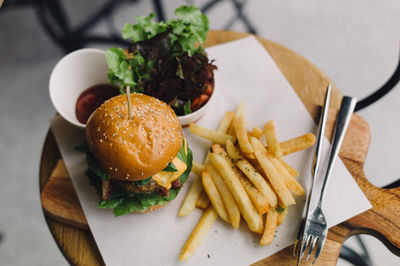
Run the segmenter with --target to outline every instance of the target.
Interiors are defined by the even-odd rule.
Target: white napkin
[[[196,210],[188,217],[178,217],[177,212],[189,186],[193,179],[192,175],[176,199],[163,208],[155,212],[142,215],[127,215],[116,218],[110,210],[97,208],[98,198],[94,188],[89,185],[84,173],[87,167],[84,155],[73,149],[84,140],[84,131],[69,124],[60,117],[52,119],[51,125],[93,235],[106,265],[240,265],[251,264],[293,244],[304,205],[304,197],[295,197],[297,205],[291,206],[284,224],[278,227],[274,241],[271,245],[264,247],[258,245],[260,237],[250,232],[242,219],[240,230],[235,230],[220,219],[215,223],[194,255],[182,264],[178,260],[181,248],[202,214],[201,210]],[[198,123],[214,130],[223,115],[228,110],[234,111],[240,101],[244,101],[246,105],[246,114],[249,129],[256,125],[262,126],[268,119],[274,119],[279,140],[283,141],[310,132],[315,132],[316,126],[300,100],[270,56],[254,37],[250,37],[206,49],[208,54],[218,67],[215,78],[215,92],[208,112]],[[323,208],[330,226],[336,225],[372,207],[340,160],[337,160],[327,189]],[[309,189],[312,149],[308,149],[285,157],[290,164],[300,172],[299,181],[305,188]],[[191,135],[185,130],[185,135],[197,161],[201,162],[210,143]]]

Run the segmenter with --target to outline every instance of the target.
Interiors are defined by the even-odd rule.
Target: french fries
[[[296,195],[300,196],[305,194],[305,191],[303,187],[298,183],[296,179],[293,178],[290,174],[277,159],[273,158],[270,158],[270,159],[278,172],[281,178],[289,190]]]
[[[265,180],[256,170],[247,160],[243,159],[244,160],[239,160],[236,164],[238,167],[249,179],[257,188],[267,199],[269,204],[274,209],[277,205],[277,197],[275,193]]]
[[[251,154],[253,153],[253,149],[249,141],[249,140],[246,127],[246,123],[243,115],[238,116],[240,117],[235,118],[234,122],[233,120],[233,125],[237,139],[238,139],[239,145],[244,154]]]
[[[225,184],[222,178],[212,165],[207,165],[207,169],[209,172],[217,188],[221,195],[223,201],[224,201],[232,226],[236,229],[239,227],[240,221],[240,213],[238,208],[231,193]]]
[[[180,254],[179,259],[180,261],[184,261],[190,257],[196,250],[209,230],[216,220],[218,216],[216,212],[211,205],[209,206],[202,216],[192,232],[185,243]]]
[[[226,143],[226,148],[228,153],[231,158],[235,160],[239,160],[243,158],[240,152],[239,151],[229,139]]]
[[[280,147],[280,145],[276,137],[275,129],[275,125],[273,120],[269,120],[264,126],[264,133],[266,140],[268,148],[268,149],[274,157],[278,158],[282,157],[282,151]]]
[[[262,216],[258,214],[251,201],[248,195],[244,189],[238,177],[229,164],[221,155],[215,153],[211,153],[209,157],[212,164],[217,170],[223,178],[225,183],[229,189],[237,204],[240,211],[247,223],[251,231],[258,233],[262,233],[263,227],[263,223]]]
[[[284,221],[287,215],[288,211],[288,207],[286,206],[281,202],[280,201],[278,207],[276,207],[277,215],[277,225],[281,225]]]
[[[217,132],[221,133],[225,133],[228,132],[229,127],[230,127],[233,120],[235,116],[235,113],[233,112],[227,111],[224,116],[217,129]]]
[[[288,206],[295,204],[295,201],[289,190],[284,183],[274,165],[271,161],[271,156],[267,152],[264,146],[257,138],[251,137],[251,143],[255,151],[255,155],[258,161],[263,169],[274,189],[277,194],[284,204]]]
[[[265,246],[271,244],[274,238],[275,231],[277,226],[277,214],[276,210],[272,209],[270,210],[269,210],[266,216],[266,218],[265,229],[262,237],[260,241],[260,246]]]
[[[198,176],[201,176],[202,172],[204,169],[204,165],[195,161],[192,161],[192,167],[191,172],[192,172]]]
[[[270,207],[268,201],[268,199],[261,193],[257,189],[249,180],[241,175],[238,175],[240,181],[250,198],[259,214],[263,214],[267,212],[268,211]]]
[[[208,197],[206,193],[203,191],[198,198],[196,202],[196,207],[200,208],[201,209],[206,209],[208,206],[210,202]]]
[[[270,120],[264,126],[263,130],[256,126],[248,133],[246,126],[244,103],[240,103],[235,112],[226,111],[216,131],[192,124],[188,127],[191,132],[213,142],[204,160],[204,164],[193,162],[192,172],[198,176],[189,190],[178,214],[180,216],[188,215],[196,206],[206,210],[187,240],[181,252],[179,259],[183,262],[194,253],[218,216],[227,222],[231,223],[235,229],[239,228],[241,215],[251,231],[261,235],[260,246],[268,245],[273,241],[276,228],[283,223],[289,210],[289,206],[296,203],[293,195],[305,195],[305,190],[295,178],[300,174],[283,160],[282,156],[307,148],[313,145],[316,139],[314,135],[310,133],[279,143],[276,136],[274,121]],[[267,148],[259,139],[265,134]],[[263,214],[266,216],[264,225]],[[220,145],[226,145],[226,150]]]
[[[243,115],[244,117],[245,113],[245,106],[244,102],[240,102],[236,110],[235,114],[235,118],[236,118]]]
[[[278,159],[279,161],[285,168],[293,178],[297,177],[299,175],[298,171],[293,168],[282,159],[284,158],[280,158]]]
[[[316,139],[315,135],[311,133],[308,133],[301,136],[291,139],[287,141],[283,142],[280,143],[280,149],[282,150],[282,154],[283,156],[302,150],[310,147],[315,143]]]
[[[204,170],[202,174],[202,181],[203,187],[209,198],[215,210],[222,219],[229,223],[230,223],[230,220],[224,203],[211,176],[207,170]]]
[[[234,136],[208,129],[200,126],[196,124],[190,123],[189,128],[190,132],[196,135],[200,136],[213,142],[213,143],[224,144],[225,144],[227,140],[230,140],[235,143],[236,139]]]
[[[250,133],[250,135],[256,138],[260,138],[263,134],[263,130],[260,128],[256,126],[257,127],[254,127]]]
[[[196,203],[198,198],[202,192],[203,191],[202,184],[201,176],[198,176],[194,181],[189,189],[189,190],[186,196],[178,213],[178,216],[186,216],[190,214],[196,206]]]

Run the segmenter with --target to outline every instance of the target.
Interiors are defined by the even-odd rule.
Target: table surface
[[[400,210],[400,189],[384,190],[372,186],[366,179],[362,169],[368,149],[369,139],[369,129],[365,121],[354,114],[350,128],[354,128],[356,143],[346,144],[346,138],[344,146],[350,147],[341,151],[340,155],[345,164],[367,196],[373,206],[373,209],[330,229],[326,246],[324,250],[325,254],[321,254],[318,264],[325,265],[335,265],[343,241],[353,233],[367,233],[377,236],[387,245],[390,250],[400,256],[400,218],[394,215]],[[317,118],[318,111],[315,107],[323,102],[324,93],[328,83],[333,83],[322,72],[301,56],[280,45],[264,39],[257,38],[270,54],[303,102],[310,113]],[[58,222],[45,215],[46,220],[50,230],[59,247],[66,258],[71,264],[82,265],[100,265],[104,264],[90,231],[81,229]],[[40,191],[43,189],[60,156],[54,137],[49,130],[43,150],[40,168]],[[205,46],[210,46],[238,39],[249,35],[248,34],[228,31],[210,31]],[[285,265],[296,262],[287,260],[291,252],[290,247],[256,264],[264,265],[271,263],[275,265]],[[334,85],[331,103],[331,108],[338,110],[342,96],[338,89]],[[333,129],[328,127],[328,133]]]

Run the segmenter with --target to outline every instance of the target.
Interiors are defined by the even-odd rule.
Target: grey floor
[[[51,236],[43,217],[40,202],[38,184],[38,171],[40,154],[46,132],[49,126],[49,120],[55,113],[48,95],[48,80],[51,69],[64,54],[56,47],[39,26],[35,13],[29,7],[13,10],[0,10],[0,164],[1,168],[0,189],[0,230],[2,237],[0,244],[0,265],[67,265]],[[324,1],[312,0],[305,1],[293,0],[280,1],[272,0],[251,0],[247,5],[245,11],[261,36],[280,43],[305,56],[329,76],[343,93],[362,98],[384,83],[395,68],[399,55],[400,0],[377,1],[369,0],[328,0]],[[358,113],[369,122],[371,133],[371,143],[365,167],[366,175],[373,184],[382,186],[400,178],[398,162],[400,146],[398,135],[400,128],[399,110],[400,92],[399,84],[388,96],[372,106]],[[365,240],[374,264],[379,266],[400,265],[400,258],[393,255],[376,239],[365,235]],[[152,9],[151,1],[139,1],[139,3],[127,4],[118,10],[116,24],[120,27],[134,15],[148,14]],[[74,1],[64,1],[73,22],[78,23],[98,4],[100,0]],[[208,13],[212,29],[222,29],[233,13],[230,1],[225,1]],[[164,1],[169,18],[174,8],[185,1]],[[235,23],[232,30],[246,31],[241,23]],[[106,26],[102,24],[94,30],[98,32],[106,32]],[[357,248],[354,239],[350,239],[345,243]],[[200,5],[208,1],[190,1]],[[339,259],[338,265],[349,265]]]

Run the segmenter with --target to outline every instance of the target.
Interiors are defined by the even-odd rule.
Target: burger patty
[[[167,189],[157,184],[159,183],[155,182],[152,178],[148,183],[144,185],[140,185],[132,181],[116,181],[118,184],[120,186],[126,190],[132,192],[136,194],[148,194],[154,192],[156,192],[163,196],[168,196],[169,192],[169,189]],[[177,189],[181,187],[182,185],[178,178],[171,183],[171,189]]]
[[[152,179],[150,179],[150,180],[147,184],[143,185],[136,184],[135,182],[131,181],[116,181],[118,184],[120,186],[126,190],[132,192],[136,194],[146,194],[151,193],[158,190],[158,189],[163,188],[157,184],[157,182]]]

